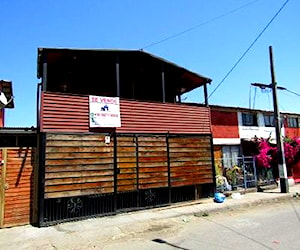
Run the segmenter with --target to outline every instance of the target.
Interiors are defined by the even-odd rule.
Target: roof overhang
[[[37,133],[37,129],[34,127],[1,127],[0,130],[0,136],[3,135],[36,135]]]
[[[188,70],[173,63],[164,59],[141,50],[130,50],[108,49],[85,49],[63,48],[38,48],[38,61],[37,74],[38,78],[42,78],[44,69],[43,64],[44,62],[51,63],[49,64],[58,62],[67,56],[75,58],[85,57],[85,61],[89,57],[93,58],[99,64],[103,63],[102,61],[108,58],[114,58],[118,55],[121,59],[121,62],[128,64],[133,63],[136,58],[143,62],[150,62],[154,65],[158,65],[163,62],[165,71],[174,73],[179,76],[180,82],[177,82],[176,90],[177,94],[183,94],[202,86],[212,82],[212,79]]]

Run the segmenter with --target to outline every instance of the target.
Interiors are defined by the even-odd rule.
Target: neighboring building
[[[35,128],[11,128],[5,127],[5,110],[14,108],[14,99],[12,85],[11,81],[0,80],[0,84],[0,228],[28,224],[35,221],[36,209],[37,203],[34,203],[34,189],[34,171],[36,164],[35,157],[37,138]]]
[[[284,121],[285,135],[290,138],[299,137],[300,137],[300,114],[286,113],[282,113],[283,117],[284,117]]]
[[[34,155],[37,139],[35,129],[15,128],[9,128],[5,127],[5,110],[14,108],[14,100],[11,81],[0,80],[0,85],[0,228],[5,227],[9,227],[19,225],[28,224],[33,221],[33,171],[35,163],[34,159]]]
[[[54,49],[42,48],[38,52],[38,75],[42,81],[40,85],[40,115],[38,119],[39,141],[39,225],[47,225],[66,220],[115,213],[123,211],[163,205],[200,198],[213,193],[215,184],[212,149],[212,138],[206,85],[212,81],[208,78],[194,73],[165,60],[142,51]],[[181,95],[199,87],[203,89],[205,105],[190,105],[181,103]]]
[[[272,143],[276,144],[276,134],[274,124],[274,116],[272,111],[234,107],[230,107],[211,105],[211,120],[213,137],[214,153],[215,162],[219,164],[222,159],[222,163],[225,168],[231,167],[238,162],[236,162],[237,157],[242,155],[251,156],[255,150],[251,141],[255,138],[271,138]],[[284,112],[281,113],[282,121],[281,135],[291,138],[300,137],[300,128],[299,124],[300,114]]]

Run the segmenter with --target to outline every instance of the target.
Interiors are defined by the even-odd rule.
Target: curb
[[[140,217],[134,212],[130,212],[128,215],[132,216],[137,223],[142,222],[147,220],[154,221],[165,219],[177,218],[186,216],[205,217],[210,215],[224,213],[236,210],[236,211],[256,206],[256,207],[261,206],[267,205],[271,203],[278,203],[283,202],[289,200],[297,199],[297,201],[300,201],[299,193],[295,198],[295,194],[291,193],[285,194],[268,192],[262,193],[258,193],[247,193],[244,198],[240,199],[234,199],[227,197],[223,203],[214,203],[212,197],[195,202],[191,202],[179,204],[169,207],[171,206],[150,209],[146,219],[137,219]],[[142,215],[145,211],[140,211]],[[260,198],[255,196],[260,195]]]
[[[277,203],[289,200],[297,199],[294,197],[290,195],[292,194],[282,194],[282,195],[274,197],[268,198],[263,198],[259,199],[249,202],[246,201],[238,202],[234,204],[230,204],[220,203],[221,207],[216,207],[209,209],[204,209],[194,213],[193,215],[197,217],[207,216],[210,214],[216,214],[235,210],[239,210],[252,207],[255,206],[259,206],[266,205],[272,203]],[[298,196],[297,198],[299,200],[300,200]],[[233,200],[232,198],[229,202]]]

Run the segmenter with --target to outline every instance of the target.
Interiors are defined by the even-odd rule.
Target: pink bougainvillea
[[[261,138],[262,139],[257,139],[256,142],[258,145],[258,149],[259,153],[255,156],[257,165],[260,167],[270,168],[271,166],[273,151],[277,149],[273,147],[272,147],[268,141],[268,140]]]
[[[271,166],[275,163],[277,163],[277,147],[273,145],[269,142],[269,139],[265,139],[261,138],[260,139],[256,138],[254,141],[257,145],[258,150],[259,154],[255,155],[256,162],[259,167],[267,168],[271,168]],[[284,146],[284,153],[287,166],[288,168],[292,164],[299,160],[300,160],[300,138],[295,138],[291,139],[286,137],[283,144]]]

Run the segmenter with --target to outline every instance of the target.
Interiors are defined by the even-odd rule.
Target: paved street
[[[135,235],[128,235],[111,242],[104,246],[103,249],[206,249],[269,249],[300,249],[300,200],[292,201],[286,201],[282,203],[265,205],[237,211],[225,212],[226,213],[198,217],[192,216],[177,218],[163,221],[158,225],[145,225],[145,230]]]
[[[242,195],[240,200],[227,197],[224,203],[214,203],[212,198],[203,199],[192,202],[179,204],[173,206],[126,213],[109,216],[59,224],[52,226],[39,228],[29,225],[17,227],[0,229],[0,250],[44,249],[42,250],[54,249],[166,249],[299,249],[300,221],[300,185],[298,184],[290,187],[290,194],[282,194],[278,188],[261,192],[252,192]]]

